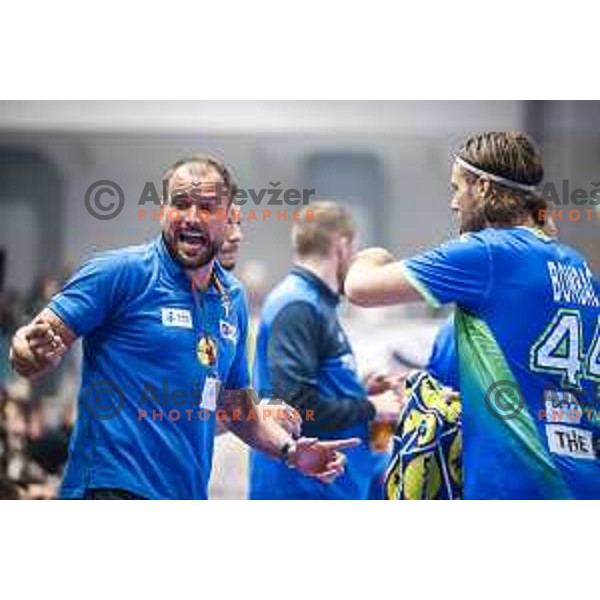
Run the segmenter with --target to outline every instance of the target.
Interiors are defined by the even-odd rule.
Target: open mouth
[[[208,247],[208,238],[204,232],[189,230],[179,232],[178,237],[178,241],[190,247],[195,248]]]

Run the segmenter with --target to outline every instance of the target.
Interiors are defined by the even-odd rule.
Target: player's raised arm
[[[386,250],[382,248],[369,248],[358,253],[351,265],[346,278],[344,289],[346,295],[352,303],[365,307],[370,307],[412,302],[423,300],[422,296],[413,286],[405,274],[397,260]]]
[[[18,329],[13,338],[10,350],[10,359],[13,369],[22,376],[31,379],[37,379],[58,365],[68,349],[76,339],[76,335],[52,310],[45,308],[28,324]]]

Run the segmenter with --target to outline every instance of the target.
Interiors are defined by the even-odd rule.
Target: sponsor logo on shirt
[[[546,390],[544,396],[545,405],[546,411],[545,415],[548,422],[557,423],[568,423],[574,425],[580,424],[582,416],[582,409],[578,400],[575,395],[568,391],[558,390]]]
[[[164,326],[184,328],[192,329],[193,328],[191,312],[186,309],[168,308],[164,307],[161,309],[162,323]]]
[[[573,458],[593,460],[596,459],[593,436],[592,432],[584,429],[562,425],[548,424],[546,428],[549,450],[556,454]]]
[[[236,326],[223,320],[220,320],[220,333],[222,338],[232,341],[232,342],[237,343],[238,337],[238,332]]]

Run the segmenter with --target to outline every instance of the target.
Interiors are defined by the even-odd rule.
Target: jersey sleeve
[[[248,334],[249,322],[247,302],[244,292],[238,296],[236,303],[236,309],[238,312],[239,334],[235,355],[224,388],[233,390],[238,389],[244,389],[250,387],[250,382],[248,358]]]
[[[68,281],[60,292],[51,299],[48,306],[77,336],[85,336],[106,322],[112,314],[122,295],[122,284],[127,262],[125,257],[118,258],[111,256],[100,255],[85,262]]]
[[[493,274],[491,250],[485,239],[476,234],[465,234],[459,238],[400,263],[400,267],[411,284],[424,298],[429,304],[436,308],[443,304],[454,303],[471,310],[476,310],[482,306],[488,298],[493,287]]]

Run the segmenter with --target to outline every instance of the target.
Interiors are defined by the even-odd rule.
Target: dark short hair
[[[221,161],[213,157],[205,155],[193,155],[178,160],[166,169],[161,176],[161,190],[163,203],[167,203],[169,199],[167,191],[169,190],[171,181],[176,171],[184,166],[190,166],[191,169],[197,170],[199,177],[208,170],[214,170],[219,174],[223,181],[229,202],[235,197],[238,188],[234,177],[230,169]]]

